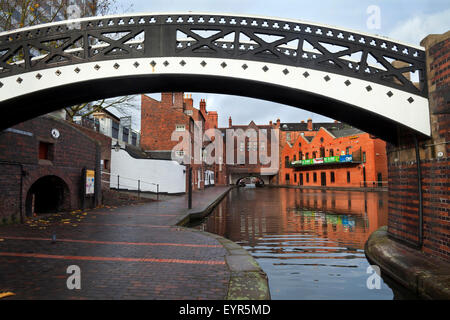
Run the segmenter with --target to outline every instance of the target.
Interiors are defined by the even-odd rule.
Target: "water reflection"
[[[387,225],[387,193],[375,193],[268,188],[240,188],[231,191],[199,228],[221,235],[238,243],[250,252],[268,275],[272,299],[393,299],[393,292],[384,282],[381,289],[369,290],[366,285],[368,276],[367,269],[369,265],[364,254],[364,244],[370,234],[381,226]]]

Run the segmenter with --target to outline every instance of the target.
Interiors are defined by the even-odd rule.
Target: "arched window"
[[[325,157],[325,149],[326,148],[322,147],[320,149],[320,156],[321,158]]]

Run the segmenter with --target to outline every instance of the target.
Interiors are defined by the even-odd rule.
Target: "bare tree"
[[[76,14],[80,17],[86,17],[116,13],[124,10],[123,6],[119,9],[117,2],[113,0],[0,0],[0,31],[5,31],[29,26],[74,18],[71,14],[70,10],[70,6],[76,5],[78,9]],[[125,115],[130,114],[130,108],[138,108],[135,104],[131,103],[133,96],[123,96],[110,99],[104,99],[92,102],[88,102],[64,108],[66,112],[68,120],[72,122],[74,116],[88,117],[95,112],[112,108]],[[24,58],[18,54],[17,59]]]
[[[66,116],[68,120],[73,121],[75,116],[88,117],[94,113],[109,109],[114,109],[123,115],[129,115],[132,108],[133,109],[138,110],[140,108],[133,102],[134,96],[123,96],[110,99],[102,99],[97,101],[84,103],[64,108],[66,112]]]

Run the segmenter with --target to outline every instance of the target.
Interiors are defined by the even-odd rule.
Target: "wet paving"
[[[388,201],[386,192],[327,191],[278,188],[258,188],[246,187],[234,189],[197,228],[223,236],[238,243],[251,253],[268,276],[271,295],[272,299],[393,299],[412,298],[384,277],[380,288],[368,289],[367,282],[373,272],[368,273],[369,264],[364,253],[364,245],[370,234],[387,223],[387,211]]]

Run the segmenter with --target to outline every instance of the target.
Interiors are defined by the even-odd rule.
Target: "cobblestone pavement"
[[[21,225],[0,226],[0,292],[10,291],[16,294],[4,299],[224,299],[227,294],[230,272],[225,262],[226,250],[218,241],[205,235],[175,225],[187,212],[187,196],[181,196],[171,200],[119,207],[106,207],[83,211],[77,211],[30,220]],[[215,187],[193,193],[193,208],[197,211],[203,210],[226,191],[229,187]],[[81,290],[69,290],[66,283],[69,276],[66,269],[71,265],[78,265],[81,271]],[[57,242],[51,241],[55,233]]]

